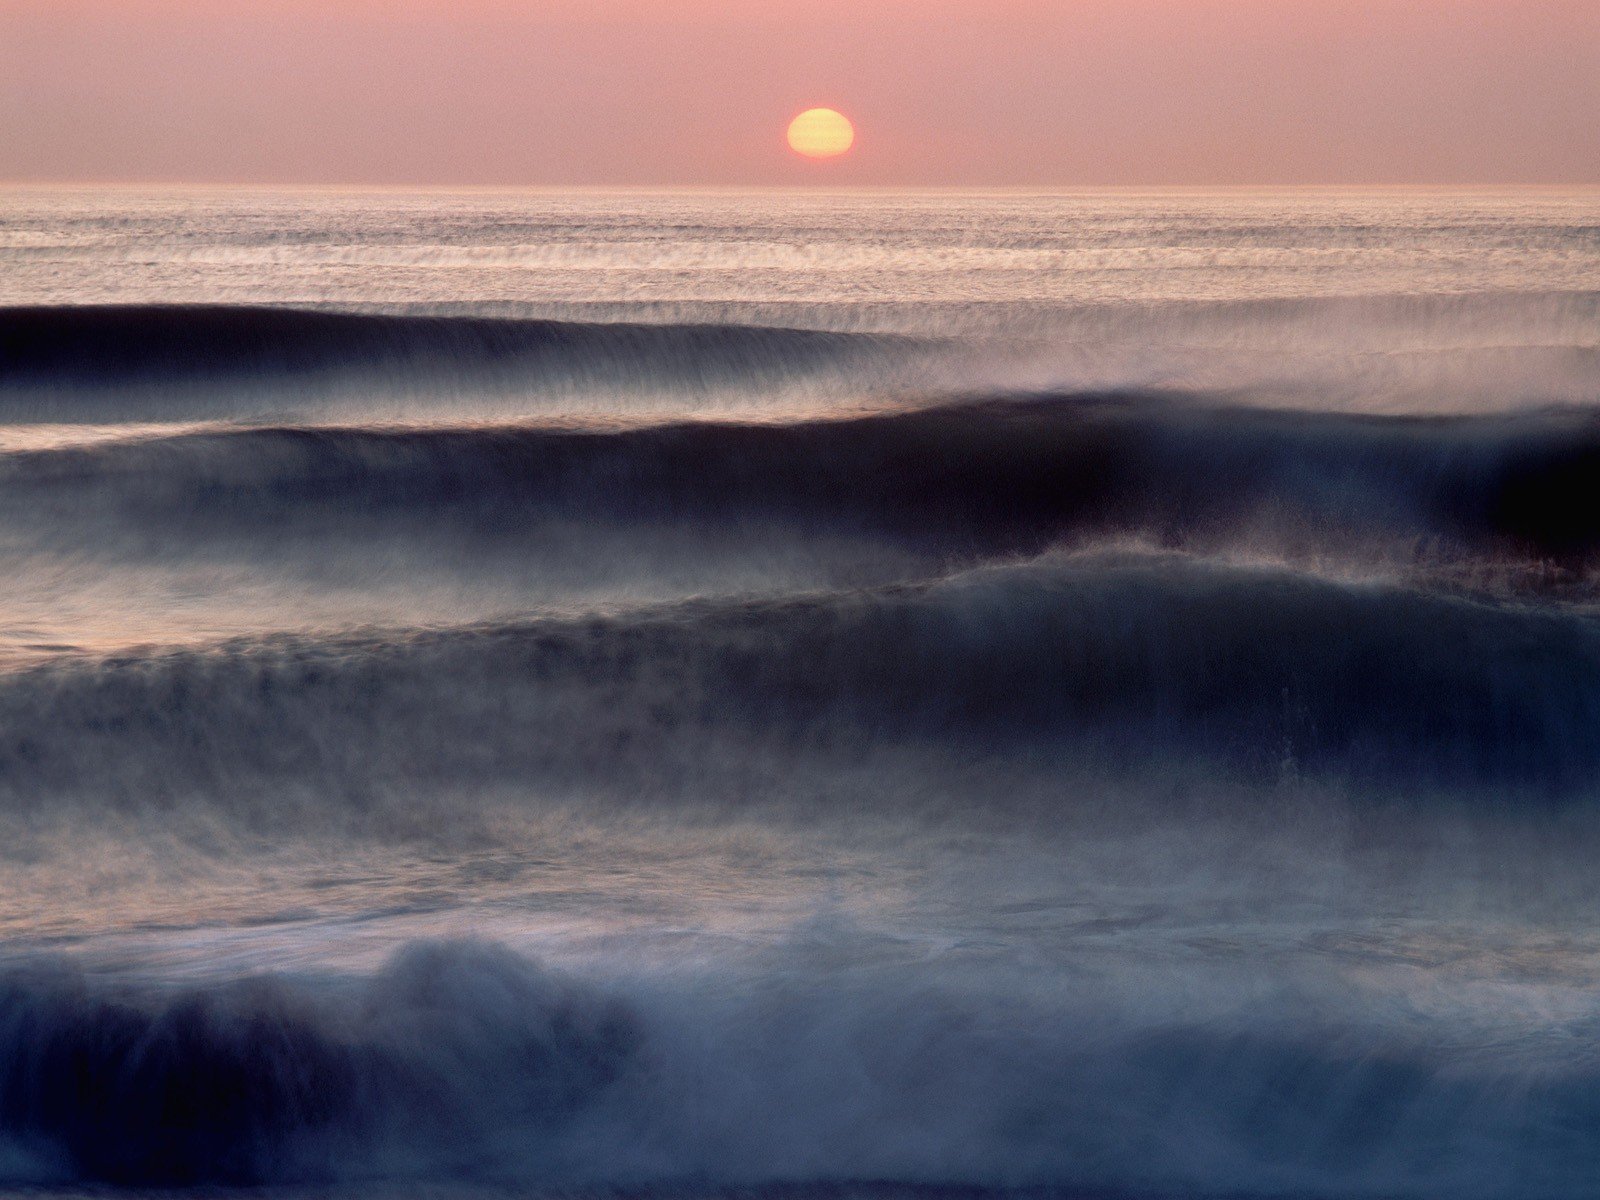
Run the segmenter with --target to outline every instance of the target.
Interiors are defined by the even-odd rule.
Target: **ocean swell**
[[[1591,412],[1565,411],[1490,417],[1388,418],[1231,408],[1168,396],[1092,395],[1002,399],[820,421],[774,422],[695,421],[612,428],[511,425],[423,429],[281,428],[199,432],[0,455],[0,503],[19,529],[35,528],[86,551],[115,531],[116,547],[152,538],[169,555],[183,555],[191,538],[201,545],[296,534],[404,535],[428,530],[502,543],[554,526],[692,531],[707,541],[738,542],[743,528],[779,531],[799,540],[837,534],[872,536],[938,560],[1035,553],[1062,542],[1130,535],[1203,550],[1262,546],[1312,553],[1547,562],[1568,571],[1583,571],[1600,543],[1600,424]]]
[[[810,376],[887,380],[928,345],[911,338],[744,325],[599,323],[461,316],[394,315],[268,307],[157,305],[0,309],[0,415],[10,422],[230,419],[319,408],[351,390],[370,397],[422,394],[450,408],[452,397],[488,386],[529,402],[541,388],[700,393],[726,388],[762,389]]]
[[[779,600],[696,601],[601,616],[345,637],[244,639],[206,649],[73,661],[13,673],[0,680],[0,791],[8,810],[50,817],[71,797],[140,808],[194,795],[277,824],[373,805],[375,795],[512,783],[538,794],[576,790],[637,797],[718,794],[711,782],[752,762],[822,765],[905,748],[972,761],[1020,759],[1057,770],[1210,771],[1265,785],[1306,777],[1464,797],[1575,797],[1589,794],[1600,756],[1590,732],[1600,718],[1600,627],[1589,613],[1156,556],[1083,556],[988,569],[934,583]],[[317,797],[310,813],[287,804],[286,783]]]

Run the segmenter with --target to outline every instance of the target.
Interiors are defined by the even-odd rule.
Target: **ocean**
[[[0,1187],[69,1194],[850,1198],[1590,1197],[1600,1180],[1600,192],[1586,191],[1008,192],[445,192],[37,187],[0,190]]]

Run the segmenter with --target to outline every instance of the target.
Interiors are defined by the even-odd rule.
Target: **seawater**
[[[1600,1178],[1600,940],[1591,866],[1600,844],[1600,195],[1591,191],[1196,193],[472,193],[14,188],[0,200],[0,1184],[46,1189],[792,1196],[1592,1196]]]

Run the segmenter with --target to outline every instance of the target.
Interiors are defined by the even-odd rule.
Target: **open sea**
[[[722,1197],[743,1200],[1282,1197],[1555,1200],[1600,1192],[1600,192],[568,193],[5,188],[0,194],[0,1188],[75,1195]]]

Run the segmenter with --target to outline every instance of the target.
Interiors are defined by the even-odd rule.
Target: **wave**
[[[1315,410],[1427,413],[1513,411],[1551,404],[1587,404],[1595,398],[1600,352],[1593,335],[1600,292],[1542,292],[1508,295],[1307,297],[1084,305],[1006,304],[837,305],[668,303],[416,306],[403,313],[358,305],[337,309],[210,305],[145,305],[0,308],[0,414],[14,422],[439,418],[453,414],[493,419],[540,409],[602,411],[739,405],[829,407],[868,395],[1170,387],[1226,392],[1256,403]]]
[[[325,400],[326,385],[358,385],[381,394],[427,390],[442,397],[466,385],[498,384],[527,400],[530,389],[547,386],[634,390],[770,387],[799,377],[876,371],[884,374],[925,345],[909,338],[742,325],[598,324],[549,320],[363,313],[264,307],[159,305],[0,308],[0,411],[10,421],[146,420],[244,417],[237,395],[219,393],[220,385],[254,387],[261,411],[290,411]]]
[[[1522,802],[1589,797],[1600,762],[1600,622],[1589,611],[1460,598],[1398,586],[1352,585],[1282,571],[1226,568],[1177,557],[1085,556],[983,570],[935,583],[775,600],[703,601],[579,618],[332,638],[273,638],[32,668],[0,678],[0,794],[11,817],[70,822],[83,805],[159,812],[182,799],[271,828],[418,827],[417,804],[441,815],[464,793],[508,786],[527,796],[791,803],[797,793],[783,779],[826,779],[829,768],[872,761],[884,780],[875,803],[890,806],[918,794],[914,771],[937,777],[954,763],[1025,765],[1043,772],[1227,779],[1268,790],[1303,779],[1349,784],[1363,796],[1433,796],[1515,812]],[[999,814],[1006,806],[984,787],[978,802]]]
[[[503,951],[449,944],[416,947],[355,996],[330,997],[267,979],[157,996],[120,993],[57,967],[14,970],[0,982],[0,1139],[0,1177],[14,1183],[83,1181],[169,1186],[318,1181],[374,1172],[472,1174],[474,1157],[497,1139],[513,1138],[528,1157],[617,1076],[636,1050],[637,1030],[623,1006]]]
[[[1131,1195],[1433,1195],[1586,1196],[1597,1164],[1592,1132],[1600,1082],[1588,1044],[1544,1052],[1524,1038],[1471,1046],[1423,1021],[1361,1022],[1359,992],[1276,993],[1269,1013],[1241,1001],[1169,1016],[1084,975],[1007,989],[912,969],[843,975],[814,966],[791,946],[785,969],[773,975],[585,981],[486,943],[414,943],[376,974],[342,981],[287,977],[162,986],[79,974],[61,962],[9,967],[0,985],[0,1177],[13,1184],[184,1186],[450,1182],[552,1187],[717,1188],[869,1180],[952,1187],[1062,1187]]]
[[[1490,559],[1583,571],[1600,546],[1600,415],[1576,409],[1475,417],[1381,417],[1239,408],[1173,395],[1108,394],[1006,398],[806,422],[687,421],[618,427],[514,425],[441,428],[275,428],[195,432],[0,455],[0,502],[15,529],[52,529],[78,551],[109,540],[121,550],[152,538],[162,553],[181,555],[188,539],[273,541],[339,531],[361,538],[430,530],[487,542],[525,541],[561,525],[577,533],[628,526],[649,533],[691,530],[709,542],[825,535],[871,536],[938,561],[1036,553],[1065,541],[1137,535],[1169,547],[1266,549],[1312,556],[1321,551],[1415,560]]]
[[[850,304],[669,302],[540,306],[539,314],[579,320],[739,322],[851,331],[892,331],[919,336],[954,352],[937,356],[943,371],[933,377],[951,390],[1075,390],[1168,387],[1225,392],[1256,403],[1312,410],[1435,414],[1515,411],[1557,404],[1590,405],[1600,393],[1600,292],[1523,291],[1491,293],[1260,297],[1248,300],[1192,297],[1161,301],[1085,302],[1042,296],[1021,303],[986,297],[982,302],[890,301]],[[431,306],[426,311],[510,315],[525,306],[464,304]]]

